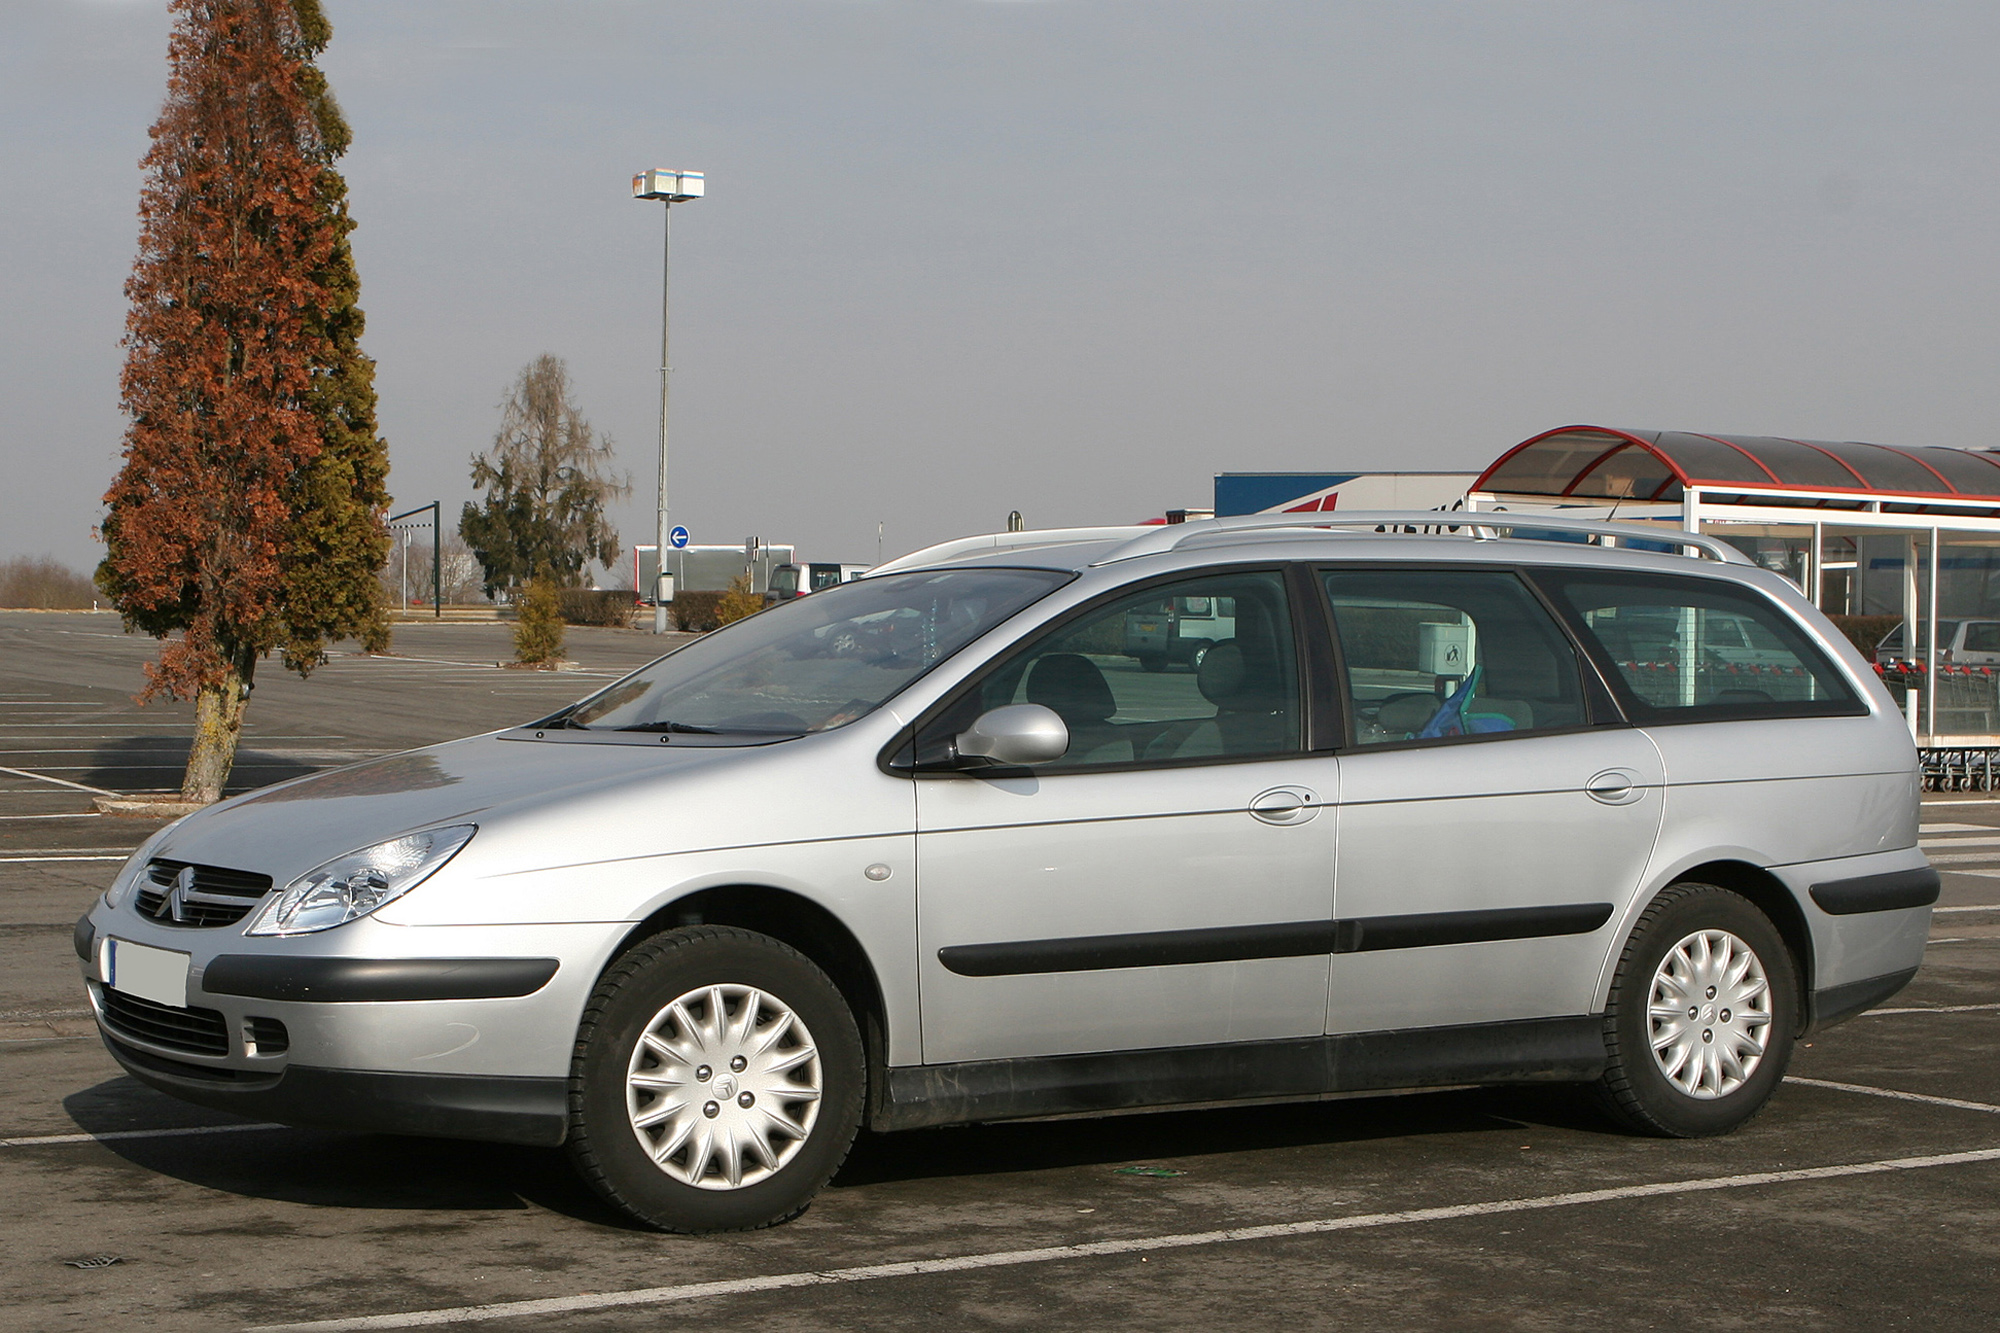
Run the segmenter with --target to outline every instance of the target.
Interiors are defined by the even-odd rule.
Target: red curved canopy
[[[1475,491],[1599,500],[1675,501],[1690,487],[1725,486],[1732,490],[1811,490],[1875,497],[1971,498],[2000,501],[2000,456],[1991,451],[1932,446],[1898,447],[1866,443],[1629,430],[1591,426],[1569,426],[1539,434],[1508,451],[1480,476]]]

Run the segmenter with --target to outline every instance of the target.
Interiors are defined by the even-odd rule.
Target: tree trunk
[[[219,800],[234,764],[255,658],[231,664],[217,684],[201,688],[198,693],[196,728],[182,787],[182,801],[207,804]]]

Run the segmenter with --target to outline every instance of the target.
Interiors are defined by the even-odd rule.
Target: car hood
[[[583,795],[595,789],[643,786],[745,754],[741,749],[518,740],[489,735],[431,746],[323,772],[229,800],[188,817],[152,849],[152,856],[270,873],[280,885],[333,858],[413,829],[457,822],[480,823],[501,817],[515,807]]]

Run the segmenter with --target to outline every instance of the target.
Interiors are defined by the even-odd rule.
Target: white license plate
[[[130,995],[177,1008],[187,1008],[187,991],[190,955],[111,938],[106,940],[102,969],[105,984]]]

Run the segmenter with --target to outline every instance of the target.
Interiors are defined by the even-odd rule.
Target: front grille
[[[149,862],[136,898],[136,908],[141,915],[164,924],[187,927],[219,927],[241,921],[272,888],[272,877],[245,871],[159,859]]]
[[[101,989],[104,1023],[117,1035],[186,1053],[219,1056],[232,1054],[226,1021],[219,1011],[201,1008],[180,1009],[148,1000],[107,986]]]

